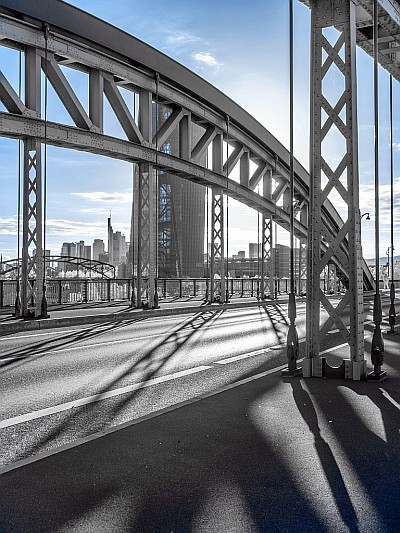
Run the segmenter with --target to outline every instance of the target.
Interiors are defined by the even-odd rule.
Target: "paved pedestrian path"
[[[400,336],[385,335],[385,368],[388,378],[382,382],[355,382],[342,379],[326,379],[282,378],[280,371],[244,376],[241,382],[232,384],[219,391],[97,435],[56,453],[36,457],[14,468],[0,470],[0,532],[122,532],[165,533],[360,532],[400,532]],[[366,357],[370,364],[370,338],[366,337]]]
[[[109,302],[97,302],[85,304],[73,304],[57,305],[49,307],[49,319],[25,320],[13,317],[11,309],[3,309],[0,313],[0,335],[16,332],[96,323],[135,319],[154,316],[164,316],[194,312],[198,312],[211,307],[215,309],[250,307],[261,305],[274,305],[277,301],[281,303],[287,302],[288,298],[285,294],[280,296],[278,300],[270,300],[260,301],[255,298],[239,297],[231,298],[228,304],[222,304],[214,303],[210,306],[200,297],[177,298],[161,300],[158,309],[140,309],[132,308],[127,301]],[[305,299],[298,299],[299,303]]]

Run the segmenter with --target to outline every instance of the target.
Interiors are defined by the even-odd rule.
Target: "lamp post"
[[[393,148],[393,77],[391,74],[390,79],[390,91],[389,95],[390,115],[390,151],[391,196],[391,244],[390,248],[392,252],[391,257],[391,272],[390,295],[389,321],[390,329],[386,333],[392,334],[396,334],[394,327],[396,323],[395,298],[394,275],[394,259],[393,255],[394,247],[394,171]],[[389,248],[388,250],[388,275],[389,273]]]
[[[290,290],[288,308],[288,317],[290,321],[287,338],[287,351],[288,365],[287,369],[282,371],[282,375],[292,377],[302,373],[302,369],[297,367],[297,360],[299,356],[299,346],[298,335],[296,325],[296,318],[297,314],[296,309],[294,274],[294,180],[294,134],[293,130],[294,126],[293,105],[293,52],[294,48],[293,37],[293,0],[289,0],[289,30],[290,48],[289,52],[290,58],[290,93],[289,100],[290,122],[290,183]]]
[[[379,287],[379,194],[379,163],[378,159],[379,149],[379,121],[378,67],[378,0],[374,0],[373,5],[373,40],[374,62],[374,129],[375,133],[374,146],[374,178],[375,200],[375,260],[376,278],[373,317],[375,326],[372,340],[371,351],[371,361],[374,368],[373,372],[368,374],[367,379],[376,381],[380,381],[386,377],[386,372],[382,371],[384,344],[381,330],[382,314],[382,310],[381,297]]]

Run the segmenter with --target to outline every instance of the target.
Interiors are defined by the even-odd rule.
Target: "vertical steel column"
[[[320,346],[329,330],[335,324],[350,347],[350,360],[346,360],[342,366],[343,376],[356,380],[365,378],[366,372],[364,349],[363,279],[359,211],[359,196],[356,100],[356,40],[355,3],[351,0],[315,0],[311,7],[311,67],[310,182],[309,243],[309,265],[307,317],[307,352],[303,367],[304,377],[329,375],[329,367],[324,359],[319,356]],[[343,256],[340,250],[346,246],[349,251],[348,263],[344,262],[344,269],[348,278],[348,289],[335,309],[320,288],[320,277],[329,261],[337,255],[343,266]],[[323,206],[332,190],[340,195],[347,207],[347,219],[334,235],[323,222]],[[343,136],[345,145],[341,163],[333,170],[324,156],[328,133],[333,127]],[[334,64],[344,77],[344,89],[336,103],[330,103],[324,93],[324,78]],[[339,29],[339,36],[335,44],[331,45],[322,30],[332,25]],[[350,328],[343,323],[341,316],[347,306],[349,310]],[[325,323],[321,324],[320,306],[325,309],[329,317]],[[327,250],[321,255],[321,236],[327,241]],[[322,172],[327,179],[327,185],[322,186]]]
[[[223,210],[224,200],[223,189],[218,189],[212,188],[212,219],[211,252],[210,279],[211,283],[210,300],[212,302],[218,301],[222,303],[225,301],[225,274],[224,251],[224,223]]]
[[[274,271],[272,257],[273,241],[272,222],[273,224],[272,214],[263,213],[262,220],[262,252],[261,275],[261,299],[264,300],[268,294],[270,299],[274,297]],[[267,170],[263,178],[263,197],[269,200],[272,200],[272,170]],[[268,273],[267,265],[269,265],[269,271]]]
[[[297,312],[295,294],[295,272],[294,249],[294,56],[294,41],[293,8],[293,0],[289,0],[290,49],[290,93],[289,98],[290,128],[290,192],[289,199],[290,203],[289,207],[290,219],[290,287],[288,307],[288,317],[290,321],[287,336],[287,348],[288,368],[282,371],[282,376],[294,376],[302,373],[301,368],[297,368],[297,361],[299,354],[299,345],[296,321]]]
[[[395,334],[394,326],[396,325],[396,318],[395,300],[396,296],[394,282],[394,169],[393,146],[393,77],[391,74],[390,79],[390,92],[389,96],[390,112],[390,164],[391,186],[391,207],[390,211],[391,227],[390,231],[391,237],[391,272],[390,295],[389,322],[390,330],[386,333]]]
[[[44,277],[42,241],[43,237],[42,186],[41,157],[41,143],[35,138],[29,137],[24,140],[24,149],[23,210],[23,234],[21,280],[21,313],[23,317],[38,318],[41,314],[41,305],[43,294],[43,285]],[[41,109],[41,59],[36,50],[32,48],[28,48],[25,55],[25,103],[28,108],[34,110],[40,117]]]
[[[156,234],[157,228],[156,220],[157,214],[157,204],[156,178],[153,165],[148,163],[140,163],[138,175],[134,193],[134,212],[135,222],[134,236],[135,264],[134,268],[137,272],[136,283],[136,307],[144,306],[154,308],[154,301],[156,273],[156,264],[157,242]],[[141,90],[139,100],[139,128],[145,140],[149,145],[152,141],[152,92],[145,90]]]
[[[222,188],[213,188],[212,191],[211,219],[212,217],[211,234],[211,250],[210,273],[210,301],[214,302],[218,300],[222,303],[225,299],[226,294],[225,279],[224,248],[224,197]],[[212,145],[212,167],[215,172],[223,173],[223,138],[222,134],[218,134],[214,139]]]
[[[89,73],[89,116],[93,124],[98,127],[101,132],[103,132],[103,105],[104,83],[104,79],[99,71],[91,69]]]
[[[137,259],[138,247],[138,238],[139,234],[138,229],[138,219],[137,214],[139,206],[139,165],[133,162],[132,177],[132,206],[131,217],[130,240],[130,258],[132,262],[132,282],[131,305],[133,307],[139,307],[139,295],[137,291],[138,263]]]
[[[306,292],[307,268],[307,238],[299,238],[299,257],[298,261],[299,265],[298,273],[299,275],[298,290],[298,296],[303,296]],[[307,226],[308,214],[308,209],[306,205],[301,208],[300,217],[300,222],[306,226]]]

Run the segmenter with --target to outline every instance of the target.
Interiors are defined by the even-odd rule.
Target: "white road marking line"
[[[24,414],[0,421],[0,429],[14,426],[32,420],[82,406],[124,394],[176,379],[189,375],[210,369],[213,367],[204,365],[152,379],[147,381],[138,383],[90,396],[43,409]]]
[[[219,364],[223,365],[240,360],[267,353],[269,350],[269,348],[265,348],[267,349],[263,349],[252,352],[241,354],[224,359],[223,360],[215,361],[214,364]]]
[[[111,427],[83,438],[78,439],[54,449],[41,453],[0,468],[0,476],[10,471],[18,469],[38,461],[95,440],[129,427],[139,424],[143,422],[163,415],[189,405],[193,404],[256,380],[278,372],[286,368],[288,365],[283,365],[274,368],[225,386],[213,391],[189,399],[179,403],[141,417],[135,420],[129,421],[119,425]]]
[[[388,392],[381,388],[379,389],[384,397],[390,401],[399,411],[400,409],[400,405],[397,401],[392,398]]]

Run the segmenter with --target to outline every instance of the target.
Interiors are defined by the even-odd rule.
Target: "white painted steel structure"
[[[23,221],[22,315],[40,316],[44,274],[41,261],[43,232],[41,158],[41,143],[95,153],[132,162],[135,166],[134,255],[137,283],[134,302],[139,307],[145,298],[151,308],[155,306],[157,199],[156,168],[212,188],[212,213],[211,300],[219,293],[224,299],[224,200],[227,194],[263,214],[263,261],[271,255],[274,223],[289,230],[290,216],[288,201],[290,170],[290,154],[267,130],[235,103],[200,77],[144,43],[108,24],[59,0],[0,0],[0,44],[20,50],[25,54],[25,101],[21,99],[4,75],[0,74],[0,98],[7,110],[0,114],[0,135],[23,140],[25,151]],[[346,368],[347,375],[356,379],[363,376],[362,315],[360,304],[363,286],[372,289],[372,279],[367,267],[361,261],[360,233],[357,191],[358,186],[355,108],[355,67],[353,59],[356,42],[356,9],[371,2],[344,0],[318,0],[310,3],[313,14],[314,83],[313,102],[319,118],[322,108],[329,117],[323,126],[320,117],[313,126],[313,142],[318,145],[334,122],[347,141],[347,156],[339,169],[330,169],[314,161],[312,169],[311,195],[309,174],[294,160],[294,198],[297,206],[294,233],[301,243],[301,274],[305,273],[304,257],[310,228],[310,246],[309,263],[313,269],[307,292],[313,295],[310,302],[310,350],[306,365],[306,375],[322,375],[318,346],[322,337],[334,322],[352,348],[352,362]],[[319,292],[319,276],[323,265],[334,264],[339,277],[350,288],[337,309],[333,309]],[[42,70],[75,124],[71,126],[45,121],[40,104],[44,89],[41,85]],[[328,107],[321,96],[320,83],[323,77],[323,70],[334,62],[343,73],[347,83],[345,93],[336,107]],[[61,67],[79,70],[88,76],[89,105],[86,111],[63,72]],[[127,138],[123,140],[103,134],[103,97],[108,100]],[[327,196],[334,186],[350,208],[348,221],[342,221]],[[341,40],[333,47],[325,43],[320,31],[323,26],[343,25]],[[163,152],[163,145],[174,130],[179,130],[180,142],[179,158]],[[340,311],[348,303],[351,309],[352,321],[349,331],[340,321]],[[383,54],[398,78],[398,55],[390,44],[391,53]],[[386,28],[398,27],[395,2],[388,1],[394,14],[387,12]],[[262,268],[262,296],[273,293],[272,281]],[[156,101],[170,110],[162,124],[154,117]],[[132,93],[138,109],[129,109],[120,91],[121,86]],[[360,43],[366,50],[369,46],[366,17],[363,28],[357,31]],[[322,169],[329,179],[328,190],[323,191],[316,177]],[[319,307],[322,302],[331,317],[326,324],[320,324]],[[339,184],[340,174],[346,168],[348,177],[346,190]],[[327,66],[321,66],[321,48],[328,54]],[[203,165],[204,155],[209,150],[212,154],[210,165]],[[198,142],[192,141],[193,128],[201,130]],[[344,105],[348,114],[345,123],[339,114]],[[340,59],[339,48],[345,45],[346,60]],[[231,149],[229,157],[224,157],[227,140]],[[239,169],[239,182],[233,178],[235,166]],[[32,287],[27,280],[34,275],[36,281]],[[344,12],[335,19],[335,8]],[[217,285],[214,274],[221,275]]]
[[[308,376],[323,376],[331,373],[325,359],[319,356],[319,348],[321,340],[334,323],[350,346],[350,359],[343,362],[341,371],[344,376],[358,380],[366,377],[366,362],[364,358],[364,323],[362,289],[363,285],[361,235],[361,219],[359,207],[359,190],[357,128],[356,48],[357,44],[380,61],[397,80],[400,74],[400,54],[394,51],[400,45],[400,6],[396,0],[380,0],[375,5],[377,11],[374,15],[374,0],[311,0],[302,2],[311,7],[311,30],[310,181],[309,248],[308,309],[307,356],[303,365],[303,375]],[[320,289],[318,281],[333,254],[337,255],[348,274],[349,288],[335,309]],[[322,209],[332,192],[340,196],[347,206],[347,218],[338,229],[335,236],[330,233],[321,217]],[[333,132],[342,136],[343,150],[339,164],[333,166],[326,157],[329,134]],[[333,101],[327,95],[326,80],[332,68],[341,73],[343,80],[343,89]],[[381,317],[379,292],[377,288],[374,314],[378,329]],[[350,311],[350,329],[346,327],[341,318],[342,311],[347,307]],[[350,254],[345,258],[339,249],[344,239],[348,240]],[[330,40],[326,30],[333,27],[338,31],[334,41]],[[329,314],[329,320],[321,324],[321,308]],[[328,242],[328,249],[322,253],[321,236]],[[377,153],[375,153],[375,172],[377,173]],[[375,348],[383,352],[383,343]],[[374,22],[378,31],[374,30]]]

